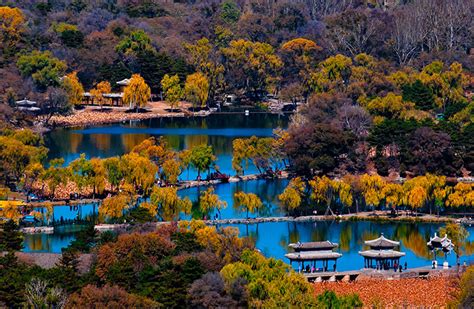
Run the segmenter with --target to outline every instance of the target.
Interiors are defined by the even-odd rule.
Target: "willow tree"
[[[178,75],[170,76],[166,74],[161,81],[161,84],[162,88],[165,98],[166,102],[170,105],[171,109],[173,110],[177,107],[179,102],[183,96],[184,95],[183,90],[180,84],[180,81]]]
[[[62,86],[64,89],[66,91],[69,103],[75,106],[80,105],[82,102],[84,91],[84,89],[77,76],[77,72],[72,72],[64,77],[62,81]]]
[[[214,164],[217,158],[214,156],[212,147],[204,144],[196,146],[191,149],[191,155],[190,159],[191,165],[197,169],[198,173],[198,178],[200,178],[201,172],[210,169]]]
[[[208,100],[209,88],[209,82],[207,78],[204,74],[198,72],[187,76],[185,84],[185,88],[184,91],[187,99],[193,103],[193,109],[197,106],[201,107],[205,107]]]
[[[303,196],[306,189],[306,186],[304,182],[300,177],[295,177],[297,178],[293,178],[285,189],[278,197],[278,198],[286,209],[289,211],[292,211],[299,208],[303,201]]]
[[[325,204],[327,207],[325,214],[326,216],[330,212],[333,216],[334,214],[331,208],[331,203],[333,202],[334,194],[334,185],[332,180],[325,176],[319,177],[315,176],[312,180],[308,181],[311,188],[311,193],[310,198],[314,201],[319,204]]]
[[[363,194],[366,205],[372,206],[375,209],[380,203],[383,198],[382,189],[385,185],[385,181],[378,175],[373,175],[363,174],[360,180]]]
[[[391,208],[395,210],[396,210],[398,206],[402,205],[403,201],[404,193],[403,187],[401,184],[395,183],[386,183],[383,187],[382,191],[382,195],[385,199],[385,203]]]
[[[474,207],[474,184],[460,182],[455,185],[452,193],[448,195],[447,199],[446,204],[450,207],[458,208],[462,206],[470,207]]]
[[[120,218],[124,215],[124,211],[129,207],[129,199],[127,195],[123,194],[120,194],[115,196],[105,198],[99,208],[99,219],[102,223],[108,218],[112,219],[116,219]]]
[[[218,195],[214,193],[214,189],[213,187],[209,187],[209,188],[201,193],[199,201],[199,205],[202,212],[206,213],[214,209],[218,210],[219,216],[220,218],[221,216],[221,209],[226,208],[228,204],[224,201],[220,200]]]
[[[90,90],[90,92],[95,102],[102,108],[105,103],[107,103],[108,99],[104,97],[104,93],[105,94],[112,92],[110,83],[107,81],[102,81],[98,83],[94,89]]]
[[[129,85],[125,87],[123,96],[123,100],[125,104],[129,104],[130,108],[135,107],[138,112],[138,107],[144,107],[147,103],[150,98],[151,94],[151,89],[146,83],[144,79],[138,74],[133,74],[130,80]]]
[[[462,248],[464,248],[468,237],[470,233],[461,225],[453,222],[445,224],[447,225],[439,229],[439,234],[443,236],[447,235],[454,245],[454,249],[456,256],[457,263],[459,266],[459,259],[462,253]]]
[[[162,188],[155,186],[152,191],[150,198],[150,202],[148,206],[148,209],[152,215],[153,214],[157,215],[164,221],[169,221],[174,220],[178,218],[181,212],[188,214],[191,212],[192,203],[187,197],[183,199],[178,196],[177,191],[177,187],[164,187]]]
[[[259,197],[256,194],[252,193],[246,193],[242,191],[241,191],[234,193],[234,201],[235,199],[234,206],[235,208],[245,210],[246,212],[246,217],[248,220],[249,216],[249,212],[253,212],[257,211],[262,208],[263,204]]]

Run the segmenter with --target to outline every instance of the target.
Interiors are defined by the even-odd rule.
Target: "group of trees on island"
[[[315,209],[322,209],[332,213],[333,209],[343,212],[377,209],[381,206],[397,211],[402,208],[417,211],[423,210],[430,213],[439,213],[441,209],[459,210],[463,211],[470,210],[474,207],[474,184],[459,182],[454,185],[448,184],[445,176],[438,176],[430,174],[415,177],[407,180],[402,183],[388,181],[378,175],[362,174],[364,175],[347,175],[340,179],[331,179],[325,176],[319,177],[317,176],[308,181],[298,177],[292,179],[285,190],[278,197],[282,204],[290,213],[297,214],[308,213]]]
[[[104,198],[99,210],[99,220],[104,221],[124,220],[129,212],[140,211],[143,220],[176,220],[182,212],[190,215],[193,205],[189,198],[180,198],[176,185],[183,172],[192,167],[199,174],[212,168],[218,169],[212,147],[205,145],[200,145],[178,152],[171,150],[164,139],[149,138],[134,147],[131,152],[118,157],[87,159],[84,153],[65,167],[63,158],[54,159],[44,165],[47,152],[40,136],[27,129],[19,130],[4,130],[0,138],[1,181],[14,191],[21,190],[27,194],[34,193],[49,200],[74,198],[70,193],[79,192],[79,197]],[[354,174],[346,172],[331,178],[324,174],[299,173],[298,164],[290,157],[288,146],[291,141],[290,133],[278,129],[273,137],[263,138],[252,137],[235,139],[233,143],[233,167],[237,175],[243,174],[250,162],[263,174],[273,177],[279,168],[293,170],[296,174],[279,198],[282,205],[290,214],[308,214],[315,210],[336,209],[341,212],[358,211],[364,209],[376,209],[381,206],[390,209],[409,208],[416,211],[435,212],[450,210],[457,212],[474,208],[473,184],[466,182],[453,183],[448,177],[441,174],[416,174],[400,183],[374,174],[360,173]],[[203,216],[213,211],[219,212],[226,206],[212,188],[202,191],[196,207]],[[236,192],[233,205],[245,213],[258,213],[263,205],[260,199],[252,193]],[[22,217],[16,204],[2,210],[2,215],[17,221]],[[51,219],[52,205],[47,204],[47,212],[37,215],[45,218],[48,223]],[[328,162],[338,157],[322,153],[310,159],[317,160],[326,157]],[[139,197],[150,199],[142,203],[137,202]],[[3,198],[8,197],[9,189],[4,189]]]

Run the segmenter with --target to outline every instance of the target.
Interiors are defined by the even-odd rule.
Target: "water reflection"
[[[46,145],[50,150],[48,159],[64,157],[66,164],[79,157],[80,153],[85,153],[87,157],[107,157],[121,155],[132,150],[134,146],[151,136],[163,136],[171,147],[176,150],[188,149],[201,144],[212,145],[218,159],[217,164],[223,173],[234,174],[231,163],[232,153],[232,142],[235,138],[255,135],[260,137],[271,136],[273,129],[279,127],[286,128],[288,124],[288,117],[268,114],[253,114],[249,116],[239,115],[214,115],[204,118],[168,118],[129,122],[118,124],[86,128],[57,129],[50,132],[45,136]],[[256,169],[251,165],[245,173],[255,173]],[[189,175],[192,180],[196,177],[196,171],[191,171]],[[182,179],[186,179],[187,174],[183,172]]]
[[[360,222],[324,222],[277,222],[248,225],[243,224],[233,225],[239,228],[241,235],[251,237],[255,242],[257,247],[264,255],[274,257],[289,262],[283,255],[291,250],[286,246],[290,243],[300,241],[304,242],[328,240],[339,243],[338,251],[344,255],[338,260],[338,270],[351,270],[363,268],[363,258],[357,253],[364,249],[363,241],[379,237],[381,232],[387,237],[401,242],[400,250],[407,254],[401,260],[402,264],[406,261],[409,267],[431,266],[432,256],[428,250],[426,243],[429,239],[429,235],[433,235],[442,224],[426,223],[392,223]],[[466,247],[472,248],[474,243],[474,227],[468,227],[470,236]],[[474,261],[474,252],[466,250],[466,254],[461,257],[461,261]],[[447,258],[450,265],[454,265],[456,261],[455,253],[451,253]],[[443,257],[438,257],[439,261],[443,262]]]

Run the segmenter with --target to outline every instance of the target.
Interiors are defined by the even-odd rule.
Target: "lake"
[[[383,223],[363,221],[346,221],[342,222],[330,221],[321,221],[319,222],[273,222],[248,225],[244,224],[232,225],[240,230],[240,235],[250,237],[254,241],[256,246],[265,256],[280,259],[288,264],[288,260],[283,255],[291,250],[286,246],[290,243],[299,241],[303,242],[329,240],[339,244],[338,252],[342,253],[342,257],[338,261],[338,271],[363,269],[363,258],[357,253],[364,248],[363,241],[379,237],[382,232],[384,236],[401,242],[400,250],[406,253],[406,256],[401,258],[401,264],[407,262],[409,268],[431,265],[432,256],[426,244],[429,239],[439,228],[442,224],[426,223]],[[72,241],[77,230],[74,226],[63,227],[53,235],[25,235],[25,252],[61,252],[61,248],[67,246]],[[467,227],[470,234],[464,254],[460,261],[474,262],[474,227]],[[448,256],[449,265],[454,265],[456,261],[455,254],[453,253]],[[438,261],[442,263],[444,257],[438,257]]]
[[[235,174],[232,168],[232,141],[237,138],[247,138],[254,135],[260,137],[270,137],[275,128],[287,128],[290,117],[264,113],[250,113],[249,117],[242,114],[213,114],[207,117],[177,118],[162,118],[137,121],[129,121],[117,124],[80,128],[61,128],[53,130],[45,135],[45,145],[49,148],[48,159],[59,158],[64,158],[66,164],[79,157],[81,153],[85,153],[88,158],[95,157],[103,158],[122,155],[131,151],[137,144],[150,137],[164,137],[171,148],[178,151],[202,144],[211,145],[218,160],[216,164],[222,173]],[[194,169],[183,173],[180,179],[196,179],[197,173]],[[244,173],[251,174],[256,172],[256,168],[251,165]]]
[[[173,149],[180,150],[203,144],[212,145],[218,159],[217,164],[222,172],[234,175],[231,165],[232,151],[232,142],[235,138],[255,136],[263,137],[270,136],[275,128],[286,128],[288,124],[288,117],[269,114],[251,114],[247,116],[240,114],[212,115],[206,118],[167,118],[128,122],[118,124],[81,128],[67,128],[53,130],[46,135],[45,140],[46,146],[50,148],[49,159],[61,157],[68,163],[85,153],[87,157],[106,157],[122,155],[147,138],[163,136]],[[338,263],[338,270],[351,270],[363,268],[363,259],[358,253],[363,247],[363,241],[378,237],[382,232],[387,237],[401,241],[401,251],[406,252],[406,256],[401,259],[401,263],[408,262],[408,267],[431,266],[431,257],[426,244],[430,236],[439,229],[440,224],[426,223],[326,222],[325,222],[273,222],[250,225],[240,224],[235,226],[240,230],[240,235],[252,238],[260,251],[266,256],[288,261],[283,255],[289,251],[287,245],[291,242],[300,242],[328,240],[339,243],[338,251],[343,254]],[[221,218],[244,218],[246,213],[234,209],[233,197],[235,192],[242,191],[255,193],[263,200],[264,208],[250,216],[282,216],[286,215],[279,202],[277,197],[288,184],[288,180],[256,180],[245,182],[222,184],[215,187],[215,191],[228,205],[221,213]],[[25,252],[59,252],[73,240],[80,226],[76,225],[61,226],[53,235],[25,235]],[[97,211],[97,205],[88,204],[80,207],[62,206],[54,207],[54,220],[70,220],[89,217]],[[470,234],[463,260],[474,260],[474,227],[468,227]],[[200,193],[205,187],[195,187],[179,191],[180,196],[189,198],[196,204]],[[193,179],[197,176],[195,170],[181,175],[182,179]],[[455,264],[455,254],[448,256],[449,264]],[[255,173],[256,169],[250,165],[245,174]],[[203,214],[193,211],[192,218],[202,218]],[[180,219],[189,219],[191,216],[182,214]],[[208,216],[213,217],[216,212],[210,212]]]

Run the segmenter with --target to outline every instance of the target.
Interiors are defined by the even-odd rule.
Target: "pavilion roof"
[[[360,251],[358,253],[364,257],[373,258],[380,258],[384,259],[395,258],[399,258],[406,255],[405,254],[404,252],[403,252],[391,250],[374,250],[370,249],[372,250]]]
[[[314,251],[296,252],[288,253],[284,256],[291,260],[301,261],[310,260],[321,260],[336,259],[341,258],[342,254],[328,250],[322,250],[318,251]]]
[[[446,235],[443,237],[439,237],[435,232],[434,237],[430,237],[430,241],[426,244],[431,248],[450,248],[454,247],[451,240]]]
[[[37,102],[28,100],[25,97],[25,99],[17,101],[16,100],[16,105],[25,106],[33,106],[37,104]]]
[[[310,251],[327,250],[331,250],[338,247],[338,243],[333,243],[329,241],[318,241],[316,242],[308,242],[300,243],[302,242],[295,243],[291,243],[290,242],[289,247],[294,249],[296,251]]]
[[[386,238],[385,238],[383,234],[382,233],[380,237],[376,239],[370,240],[365,241],[364,243],[372,248],[392,249],[398,246],[399,246],[400,242],[391,240]]]
[[[115,83],[122,86],[126,86],[130,84],[130,79],[124,79]]]

